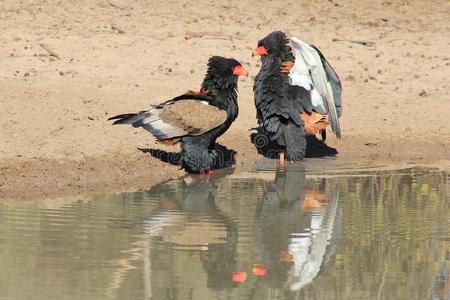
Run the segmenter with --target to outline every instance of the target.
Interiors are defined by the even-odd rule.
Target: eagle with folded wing
[[[115,120],[113,124],[130,124],[134,127],[141,127],[148,131],[156,137],[157,141],[169,145],[173,145],[181,142],[183,155],[181,161],[182,165],[188,172],[199,173],[209,173],[214,165],[215,151],[215,142],[218,137],[228,130],[231,124],[236,118],[238,114],[237,93],[238,75],[248,75],[247,70],[235,59],[214,56],[209,59],[207,72],[199,92],[191,91],[143,111],[136,113],[116,115],[108,120]]]

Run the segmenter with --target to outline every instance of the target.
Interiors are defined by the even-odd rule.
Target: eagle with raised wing
[[[248,72],[236,59],[213,56],[208,60],[208,68],[199,92],[190,91],[172,99],[138,113],[122,114],[109,118],[109,120],[115,120],[113,124],[130,124],[134,127],[141,127],[153,134],[159,142],[169,145],[180,143],[182,147],[181,164],[186,171],[193,173],[210,174],[220,154],[215,150],[215,142],[217,138],[226,132],[238,115],[237,93],[238,75],[248,76]]]
[[[325,141],[326,137],[326,128],[330,125],[337,138],[341,137],[339,118],[342,112],[342,103],[341,99],[342,87],[338,76],[319,50],[314,46],[306,43],[295,37],[289,39],[284,32],[274,31],[258,42],[257,47],[252,54],[261,56],[262,65],[260,71],[256,77],[253,88],[258,122],[263,131],[272,141],[276,141],[279,146],[284,150],[280,152],[280,163],[284,163],[284,157],[291,161],[298,161],[304,157],[306,150],[306,140],[305,135],[313,135],[320,134]]]

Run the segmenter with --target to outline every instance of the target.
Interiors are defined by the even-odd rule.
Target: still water
[[[371,168],[360,171],[352,169],[324,170],[307,170],[289,166],[284,170],[260,171],[214,176],[210,178],[190,177],[166,182],[138,192],[95,196],[70,202],[41,202],[37,204],[22,204],[0,201],[0,299],[157,299],[434,299],[450,299],[450,173],[434,169],[416,168],[393,169]]]

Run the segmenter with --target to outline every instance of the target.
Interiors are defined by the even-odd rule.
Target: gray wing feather
[[[342,87],[341,82],[337,74],[325,58],[321,55],[322,60],[332,88],[336,110],[338,118],[340,118],[342,114],[342,101],[341,97],[342,91]]]
[[[309,75],[315,90],[319,93],[323,100],[322,104],[326,109],[328,114],[332,129],[338,138],[341,138],[341,133],[339,121],[339,117],[341,112],[341,97],[340,97],[342,89],[339,78],[320,52],[317,48],[312,45],[306,43],[295,37],[291,37],[291,43],[297,56],[296,57],[296,61],[290,75],[293,78],[302,78]],[[308,71],[305,74],[305,64]]]
[[[213,129],[225,122],[227,115],[226,111],[210,105],[206,101],[190,100],[179,99],[181,100],[168,102],[147,110],[138,113],[119,115],[111,118],[108,120],[117,120],[112,124],[130,124],[136,128],[141,127],[148,131],[161,140],[176,138],[188,135],[200,135]]]

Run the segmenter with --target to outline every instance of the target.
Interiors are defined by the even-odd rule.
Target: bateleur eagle
[[[181,165],[187,172],[194,173],[209,174],[221,155],[215,148],[215,140],[227,130],[238,115],[237,93],[238,75],[248,76],[248,72],[236,59],[214,56],[209,59],[207,71],[199,92],[190,91],[172,99],[138,113],[124,114],[108,118],[116,121],[112,124],[130,124],[134,127],[141,127],[153,134],[159,142],[170,145],[180,142],[182,147],[181,158]]]
[[[261,56],[262,66],[256,77],[253,89],[258,122],[263,131],[271,140],[276,142],[285,151],[280,153],[280,162],[284,162],[284,154],[288,160],[297,161],[304,157],[306,149],[306,140],[305,135],[321,134],[323,141],[326,137],[326,128],[331,122],[331,128],[337,138],[341,137],[339,118],[342,112],[341,97],[342,87],[338,76],[319,50],[315,46],[306,43],[295,37],[289,38],[282,31],[274,31],[258,42],[258,46],[252,54]]]

